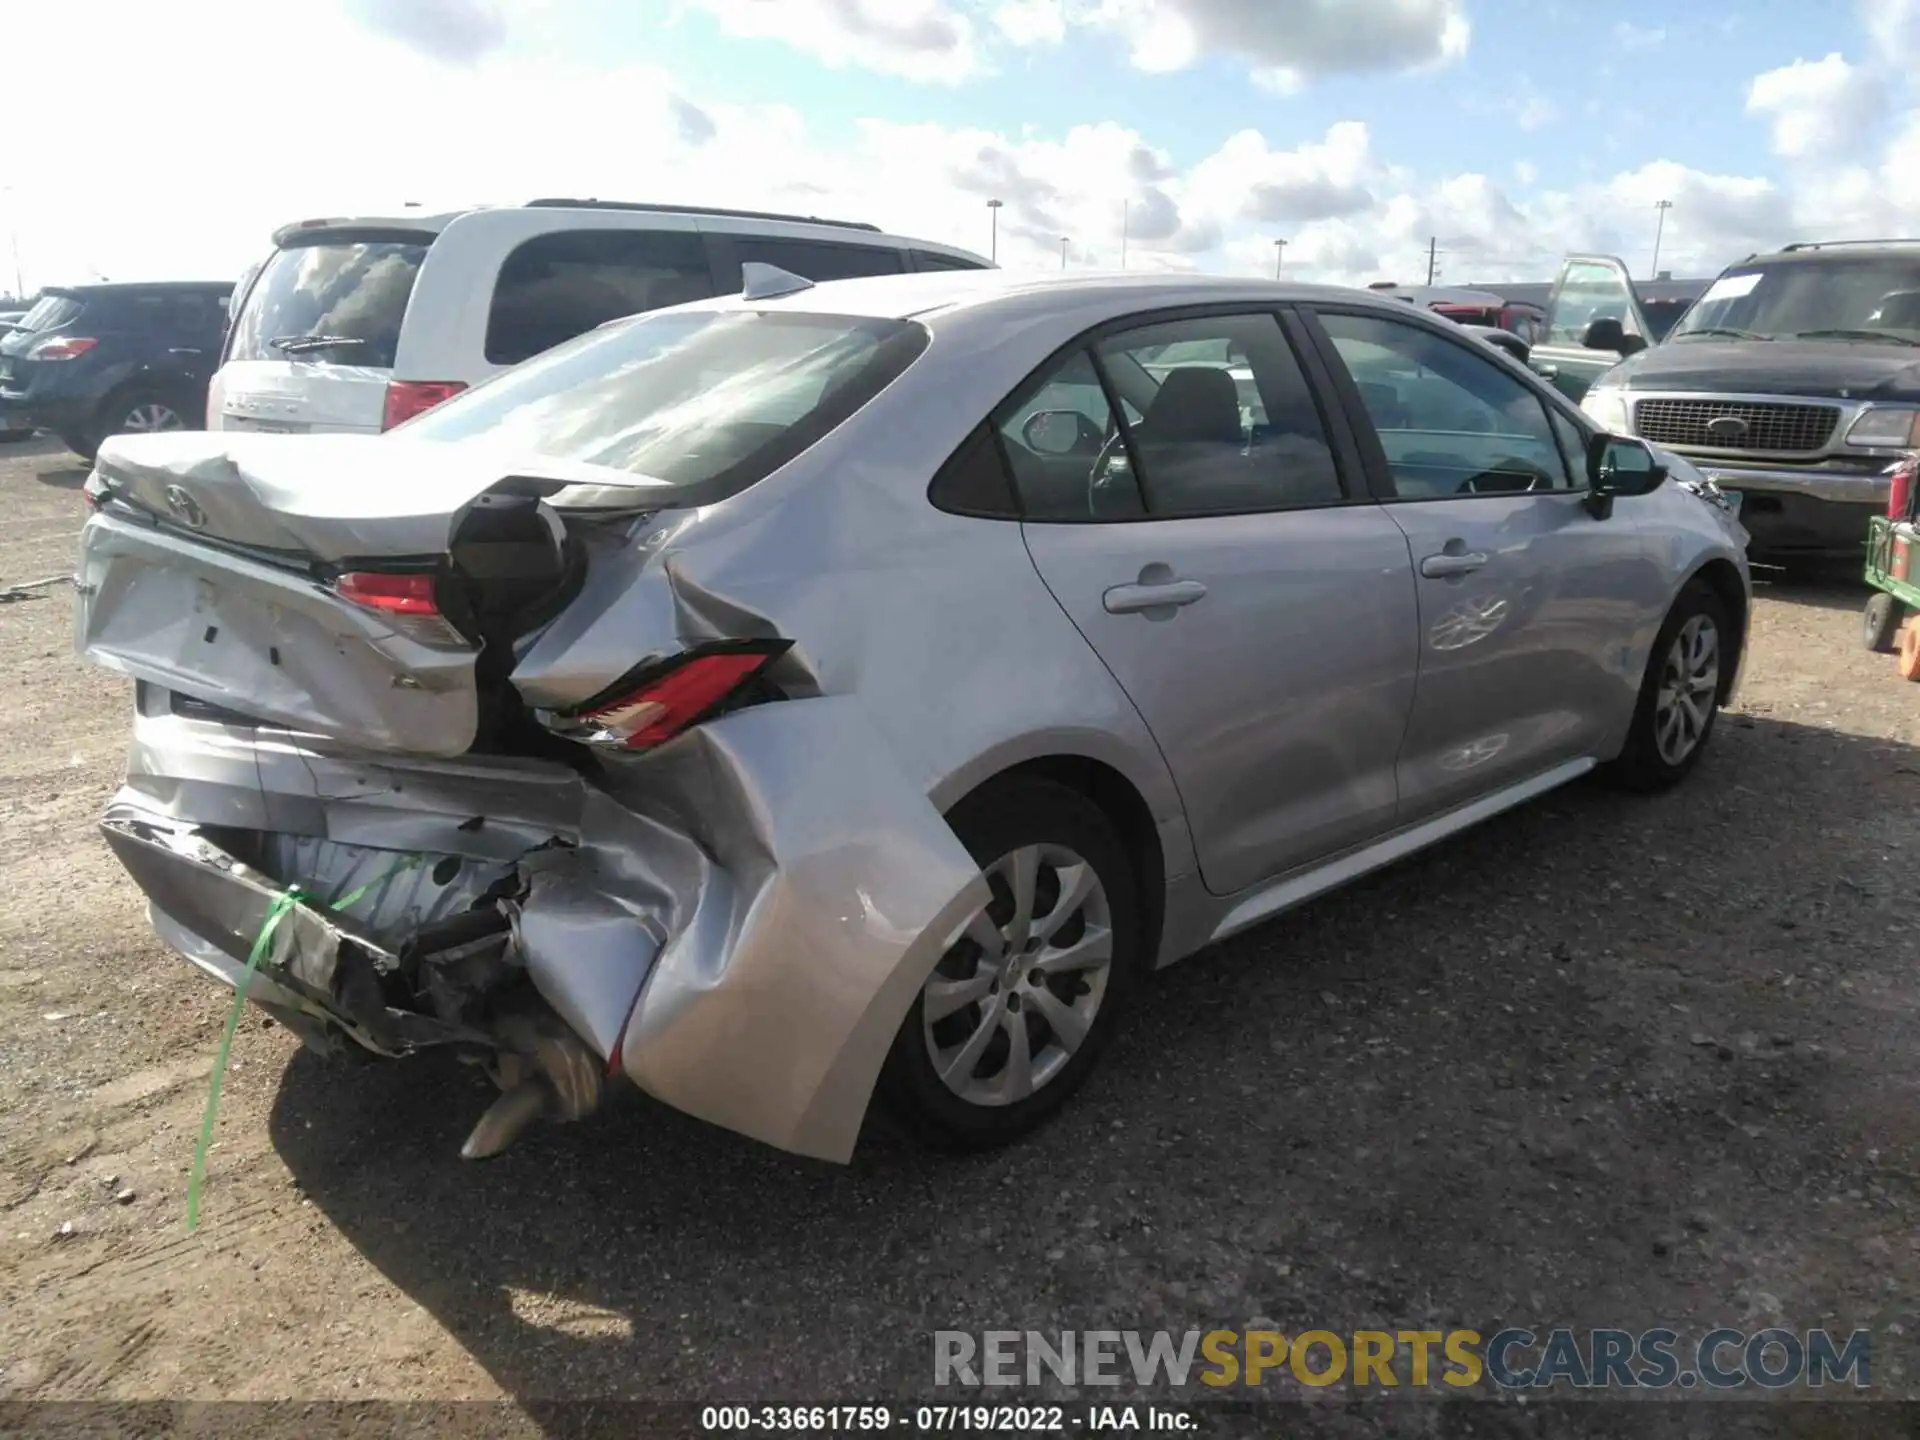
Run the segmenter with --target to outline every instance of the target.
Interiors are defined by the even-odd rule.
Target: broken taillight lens
[[[745,641],[711,645],[641,669],[580,706],[565,712],[543,712],[541,719],[554,732],[586,744],[628,750],[644,750],[659,746],[716,713],[789,647],[786,641]]]
[[[443,615],[437,599],[435,575],[429,572],[390,572],[356,571],[337,574],[330,587],[344,600],[389,617],[399,631],[420,642],[439,646],[464,645],[466,640]]]

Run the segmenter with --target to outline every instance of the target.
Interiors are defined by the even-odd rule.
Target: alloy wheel
[[[1004,1106],[1026,1099],[1058,1077],[1087,1037],[1109,986],[1114,950],[1108,894],[1090,863],[1066,846],[1043,844],[1017,848],[983,868],[992,896],[935,968],[923,991],[923,1035],[934,1069],[949,1090],[973,1106]]]
[[[185,428],[183,419],[172,407],[160,402],[143,402],[134,406],[123,416],[119,428],[122,433],[141,434],[179,431]]]
[[[1662,761],[1671,766],[1681,765],[1701,743],[1713,715],[1720,679],[1719,632],[1711,616],[1696,613],[1681,626],[1665,657],[1655,706],[1654,740]]]

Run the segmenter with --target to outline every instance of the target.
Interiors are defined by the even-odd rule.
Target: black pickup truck
[[[1624,357],[1595,376],[1581,400],[1583,410],[1608,429],[1635,435],[1683,455],[1734,497],[1756,558],[1825,557],[1860,559],[1870,516],[1887,506],[1889,466],[1920,443],[1920,240],[1800,243],[1749,257],[1722,271],[1665,337],[1649,345],[1624,268],[1609,282],[1600,264],[1587,263],[1582,273],[1583,349]],[[1535,367],[1557,362],[1550,347],[1535,347]]]

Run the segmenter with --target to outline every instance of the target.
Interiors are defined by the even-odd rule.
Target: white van
[[[620,316],[741,290],[744,262],[763,262],[815,281],[913,271],[992,268],[989,260],[953,247],[883,234],[872,225],[764,213],[545,198],[520,205],[430,215],[305,220],[275,233],[275,252],[257,269],[238,304],[208,397],[209,430],[380,432],[526,358]]]

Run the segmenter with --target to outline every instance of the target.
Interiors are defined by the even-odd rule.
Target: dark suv
[[[89,460],[108,434],[204,428],[207,386],[221,348],[232,282],[170,282],[46,288],[16,329],[0,337],[0,430],[35,428],[54,432],[76,453]]]

